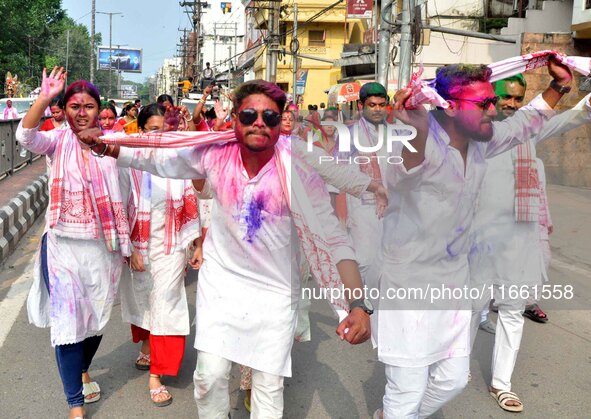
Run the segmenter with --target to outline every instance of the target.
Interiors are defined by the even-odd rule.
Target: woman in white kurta
[[[91,153],[87,147],[79,142],[81,130],[97,127],[97,122],[100,97],[98,90],[87,81],[78,81],[69,86],[64,97],[69,128],[40,133],[38,126],[45,109],[53,98],[62,92],[65,82],[65,73],[55,68],[48,78],[44,69],[41,94],[20,124],[16,136],[24,148],[35,153],[48,155],[50,162],[50,197],[46,228],[35,270],[35,278],[28,300],[29,321],[40,327],[51,327],[51,343],[55,348],[57,364],[70,410],[70,419],[84,416],[84,404],[100,399],[100,389],[97,383],[91,381],[87,371],[99,345],[115,299],[124,256],[129,255],[129,231],[119,190],[117,166],[111,161]]]
[[[186,272],[188,246],[200,241],[200,227],[196,198],[190,181],[161,178],[146,172],[131,169],[121,171],[121,183],[124,196],[129,197],[128,209],[133,249],[131,260],[131,278],[124,278],[121,284],[122,320],[131,323],[132,337],[135,343],[142,341],[142,348],[136,363],[137,369],[150,370],[149,386],[152,402],[158,406],[166,406],[172,402],[172,397],[160,380],[161,375],[178,375],[184,351],[185,339],[190,329],[188,306],[184,284]],[[138,118],[139,131],[143,132],[163,130],[165,109],[156,103],[143,108]],[[198,264],[198,255],[193,255],[192,264]]]

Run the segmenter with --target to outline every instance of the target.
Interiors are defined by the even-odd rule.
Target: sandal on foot
[[[539,304],[535,304],[526,308],[523,314],[523,316],[527,317],[536,322],[541,323],[545,323],[548,321],[548,317],[538,305]]]
[[[523,411],[523,405],[521,401],[518,396],[514,393],[510,391],[502,391],[502,390],[497,393],[493,391],[489,391],[489,393],[497,402],[500,407],[504,410],[510,412],[519,412]],[[519,405],[507,405],[507,401],[515,401],[519,403]]]
[[[85,403],[91,403],[99,401],[101,397],[101,390],[97,382],[91,382],[89,383],[83,383],[83,394]]]
[[[479,329],[491,334],[495,334],[496,332],[496,325],[489,319],[488,319],[479,324]]]
[[[135,365],[138,370],[141,370],[146,371],[150,369],[150,354],[144,354],[144,353],[140,351],[138,357],[135,362]]]
[[[167,389],[166,386],[163,385],[156,389],[150,389],[150,395],[151,399],[155,406],[160,407],[169,406],[172,402],[173,397],[172,396]],[[165,394],[169,396],[166,399],[158,401],[155,400],[156,396],[160,395],[158,394]]]

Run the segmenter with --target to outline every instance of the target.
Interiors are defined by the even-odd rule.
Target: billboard
[[[373,10],[373,0],[347,0],[347,18],[371,18]]]
[[[109,46],[99,46],[97,57],[99,70],[109,70],[110,67],[113,70],[127,72],[141,72],[142,58],[142,50],[133,48],[117,48],[113,47],[110,54]]]

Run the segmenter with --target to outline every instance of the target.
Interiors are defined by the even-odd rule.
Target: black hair
[[[233,109],[237,112],[245,98],[254,94],[262,94],[274,101],[280,110],[284,109],[287,100],[284,92],[277,84],[258,79],[246,82],[241,85],[235,90],[234,94]]]
[[[170,104],[174,105],[174,102],[173,97],[167,94],[160,94],[162,95],[158,96],[157,101],[158,104],[162,104],[167,101],[171,103]]]
[[[59,96],[58,96],[53,99],[52,100],[49,106],[51,107],[56,106],[63,110],[64,108],[64,104],[63,99]]]
[[[151,116],[165,116],[165,108],[159,103],[151,103],[151,104],[144,106],[141,110],[137,118],[138,129],[143,131],[147,122]]]

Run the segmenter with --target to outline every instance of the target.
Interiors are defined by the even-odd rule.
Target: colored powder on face
[[[253,243],[254,237],[259,229],[261,228],[264,218],[261,213],[264,208],[265,204],[265,198],[263,194],[258,194],[248,205],[247,210],[248,214],[246,215],[245,219],[247,226],[247,230],[245,238],[249,243]]]

